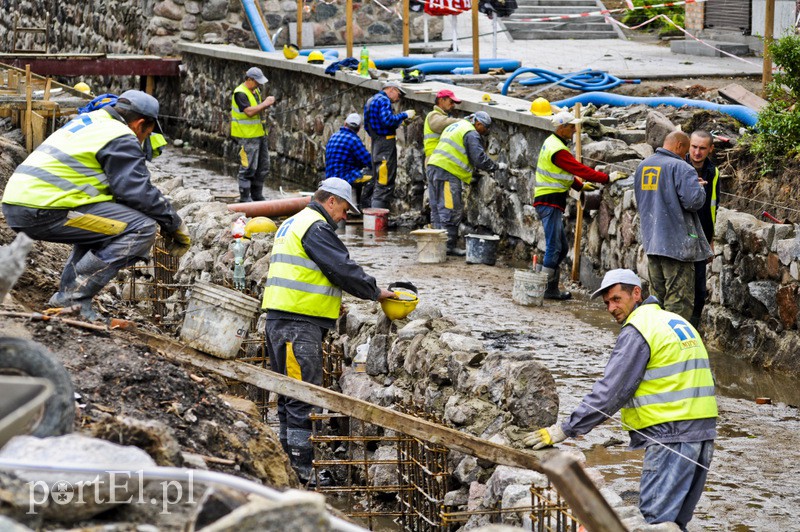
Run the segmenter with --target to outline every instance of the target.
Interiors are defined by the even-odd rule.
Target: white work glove
[[[523,438],[523,444],[527,446],[533,446],[534,451],[564,441],[567,437],[561,428],[560,424],[557,424],[531,432]]]
[[[508,168],[508,164],[504,162],[499,162],[497,166],[497,169],[502,171],[507,169]]]
[[[589,192],[593,191],[597,189],[597,185],[591,182],[587,181],[583,183],[581,190],[581,191],[585,192]]]
[[[612,171],[609,175],[609,184],[613,183],[619,180],[624,179],[628,177],[628,174],[618,171]]]
[[[416,111],[412,110],[408,110],[404,112],[407,116],[407,120],[411,121],[412,120],[414,119],[416,115]]]

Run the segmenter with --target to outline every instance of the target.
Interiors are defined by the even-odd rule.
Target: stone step
[[[720,49],[716,50],[694,40],[675,40],[670,42],[670,48],[673,53],[699,56],[718,57],[726,56],[720,50],[737,56],[741,56],[750,55],[751,51],[749,45],[741,43],[732,42],[706,41],[714,47]]]
[[[608,31],[591,31],[569,32],[562,30],[537,30],[521,29],[517,31],[510,31],[510,33],[515,40],[564,40],[568,39],[573,40],[610,39],[619,38],[614,30]]]
[[[530,7],[522,8],[518,9],[512,14],[510,18],[521,15],[530,16],[548,16],[574,14],[578,14],[600,10],[596,6],[588,7],[548,6],[532,6]]]
[[[537,22],[530,22],[530,24],[549,23],[547,24],[559,23],[578,23],[589,22],[607,24],[604,17],[600,15],[562,19],[557,19],[558,15],[552,14],[530,14],[532,15],[516,16],[510,17],[504,20],[504,24],[508,25],[509,22],[516,23],[528,23],[524,21],[531,19],[547,18],[556,19],[554,20]]]
[[[562,6],[575,7],[584,6],[593,8],[597,6],[596,2],[592,0],[518,0],[518,8],[538,6]]]
[[[536,31],[547,30],[559,30],[567,32],[590,31],[604,31],[616,35],[614,29],[609,25],[601,21],[597,21],[593,22],[586,19],[577,19],[555,22],[522,22],[506,21],[505,26],[509,31],[526,30]]]

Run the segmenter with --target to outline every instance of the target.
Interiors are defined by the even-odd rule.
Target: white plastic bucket
[[[235,358],[250,328],[251,321],[256,315],[260,307],[260,301],[234,290],[197,280],[192,288],[192,292],[181,331],[181,340],[191,347],[223,359]]]
[[[541,306],[543,303],[543,298],[547,282],[547,273],[535,272],[527,270],[515,270],[512,294],[512,299],[515,303],[526,306]]]
[[[446,250],[447,234],[445,230],[439,229],[422,229],[415,230],[410,233],[416,239],[417,247],[417,262],[422,263],[443,263],[447,261]]]

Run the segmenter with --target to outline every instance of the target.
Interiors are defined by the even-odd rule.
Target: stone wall
[[[239,0],[146,0],[139,2],[116,0],[1,0],[0,5],[0,48],[11,51],[14,25],[19,14],[19,27],[41,27],[50,13],[49,53],[109,53],[116,54],[147,53],[164,56],[177,55],[176,43],[183,42],[221,43],[256,48],[257,44]],[[403,4],[398,0],[385,0],[389,12],[371,2],[354,4],[354,42],[359,43],[399,42],[402,38],[402,22],[393,11]],[[345,42],[344,3],[315,2],[304,18],[304,24],[312,28],[316,46],[341,44]],[[272,36],[282,28],[278,45],[288,41],[288,25],[296,22],[297,3],[293,1],[262,0],[260,4]],[[411,40],[423,40],[422,15],[412,14],[410,20]],[[19,36],[17,47],[30,49],[42,46],[43,40],[35,41],[33,33]],[[429,27],[430,37],[435,40],[440,38],[443,25],[440,17],[433,17]]]

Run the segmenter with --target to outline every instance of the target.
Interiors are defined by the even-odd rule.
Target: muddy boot
[[[264,182],[259,182],[253,181],[250,191],[252,201],[264,201],[265,199],[263,194],[263,190]]]
[[[240,187],[239,190],[240,195],[239,202],[241,203],[250,202],[252,201],[251,194],[251,190],[248,188],[244,188]]]
[[[118,269],[97,258],[93,252],[86,252],[74,266],[74,277],[70,281],[71,273],[66,271],[62,278],[63,287],[49,299],[48,305],[55,307],[63,307],[80,304],[82,316],[91,321],[102,319],[102,316],[92,309],[92,298],[101,291],[116,274]]]
[[[547,274],[548,278],[545,292],[544,293],[544,298],[554,300],[567,300],[571,298],[571,293],[568,291],[561,292],[558,288],[559,279],[558,270],[551,268],[543,267],[541,271]]]
[[[458,238],[458,227],[446,227],[448,236],[446,246],[446,254],[450,256],[465,256],[467,251],[463,248],[457,248]]]

